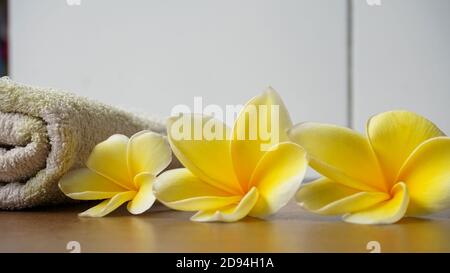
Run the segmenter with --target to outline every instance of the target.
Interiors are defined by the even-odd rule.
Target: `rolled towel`
[[[62,175],[72,169],[82,167],[94,146],[114,134],[123,134],[128,136],[145,129],[164,134],[164,125],[159,120],[140,116],[68,93],[48,88],[39,88],[21,84],[15,82],[4,76],[0,81],[0,209],[22,209],[42,205],[57,204],[67,200],[57,186],[58,181]]]

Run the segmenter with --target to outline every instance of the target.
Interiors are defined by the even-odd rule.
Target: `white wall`
[[[379,112],[394,109],[407,109],[420,113],[433,121],[448,134],[450,133],[450,0],[382,0],[382,6],[369,6],[363,1],[355,0],[354,5],[354,86],[355,93],[354,126],[362,131],[368,117]]]
[[[270,85],[280,92],[286,103],[295,122],[310,120],[346,124],[346,52],[345,35],[346,9],[345,0],[300,1],[296,0],[232,0],[222,1],[200,0],[179,1],[169,0],[114,1],[108,0],[81,0],[81,6],[68,6],[65,0],[15,0],[9,2],[10,6],[11,77],[15,80],[33,84],[63,88],[109,103],[164,116],[168,115],[175,104],[185,104],[193,106],[193,96],[202,96],[205,104],[241,104]]]
[[[65,0],[10,0],[10,74],[13,79],[26,83],[63,88],[107,103],[166,117],[176,104],[193,106],[193,96],[202,96],[205,104],[241,104],[270,85],[277,89],[284,99],[295,123],[307,120],[347,125],[347,110],[353,113],[353,126],[362,131],[368,116],[387,110],[400,108],[416,111],[428,117],[450,135],[450,0],[381,0],[381,6],[370,6],[363,0],[353,0],[353,108],[349,109],[347,93],[347,0],[341,0],[130,0],[81,0],[81,6],[68,6]]]

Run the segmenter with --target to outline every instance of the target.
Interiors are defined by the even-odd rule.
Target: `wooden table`
[[[448,216],[444,216],[427,219],[404,219],[397,224],[377,226],[366,226],[343,223],[336,218],[325,218],[309,214],[292,202],[267,221],[250,218],[234,223],[197,223],[189,221],[190,213],[171,211],[159,205],[141,216],[132,216],[123,209],[103,218],[97,219],[77,217],[77,213],[87,208],[93,204],[81,204],[73,206],[57,207],[16,212],[0,211],[0,252],[69,252],[66,248],[68,242],[75,241],[80,242],[81,252],[369,252],[366,248],[369,241],[378,241],[382,252],[450,252],[450,220]]]

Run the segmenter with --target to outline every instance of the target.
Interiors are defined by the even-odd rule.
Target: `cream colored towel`
[[[153,119],[140,117],[115,108],[64,92],[46,88],[37,88],[13,82],[8,77],[2,77],[0,81],[0,209],[19,209],[42,205],[61,203],[67,199],[60,191],[57,185],[59,178],[68,171],[74,168],[81,167],[86,160],[94,146],[112,135],[117,133],[129,136],[139,131],[146,129],[161,133],[165,132],[163,124]]]

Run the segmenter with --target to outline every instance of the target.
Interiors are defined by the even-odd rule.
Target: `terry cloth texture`
[[[68,200],[60,191],[57,184],[61,176],[71,169],[82,167],[95,145],[114,134],[122,134],[130,136],[137,132],[145,129],[164,134],[165,128],[163,123],[156,119],[143,117],[68,93],[48,88],[39,88],[21,84],[15,82],[4,76],[0,81],[0,209],[22,209],[42,205],[57,204]]]

